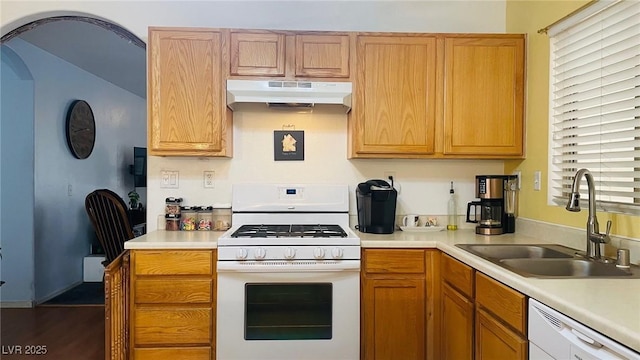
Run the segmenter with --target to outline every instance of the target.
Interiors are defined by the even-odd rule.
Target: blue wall
[[[34,191],[34,82],[30,73],[20,58],[9,48],[1,46],[0,89],[1,108],[0,143],[0,224],[0,241],[3,257],[0,263],[0,279],[6,282],[1,288],[0,299],[5,303],[22,302],[24,307],[34,299],[34,235],[33,231]]]
[[[128,191],[133,189],[133,178],[128,173],[128,165],[133,163],[133,146],[146,146],[146,100],[111,84],[20,39],[14,39],[5,44],[18,54],[27,66],[34,78],[33,134],[33,163],[32,170],[34,182],[33,223],[34,282],[35,286],[33,300],[40,302],[53,296],[82,281],[83,273],[83,257],[89,254],[91,241],[95,238],[84,208],[84,198],[90,192],[98,188],[110,188],[126,200]],[[68,150],[64,129],[67,110],[72,101],[81,98],[92,106],[96,123],[96,142],[93,152],[89,158],[82,160],[75,159]],[[3,172],[28,171],[29,164],[18,163],[5,170],[3,157]],[[5,187],[3,183],[2,192],[4,206]],[[16,270],[2,266],[5,271]],[[3,156],[5,147],[3,134]]]

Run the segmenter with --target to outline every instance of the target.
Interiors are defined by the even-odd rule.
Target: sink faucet
[[[603,260],[600,249],[600,243],[608,243],[610,239],[609,235],[611,227],[611,220],[607,221],[606,234],[599,233],[599,226],[596,215],[596,210],[595,189],[593,177],[588,169],[579,169],[575,175],[569,201],[566,207],[567,211],[580,212],[580,195],[579,191],[581,178],[584,176],[587,180],[589,201],[589,212],[587,224],[587,236],[586,257],[598,260]]]

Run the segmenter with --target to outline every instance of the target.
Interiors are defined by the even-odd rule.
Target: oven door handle
[[[360,260],[343,260],[339,261],[217,261],[217,272],[247,272],[258,273],[281,272],[332,272],[349,271],[360,272]]]

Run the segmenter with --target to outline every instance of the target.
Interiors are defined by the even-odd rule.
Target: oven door
[[[360,307],[359,260],[319,262],[311,261],[218,262],[217,307],[217,360],[358,360],[360,344]]]

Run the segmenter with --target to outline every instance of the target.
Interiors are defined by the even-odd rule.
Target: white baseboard
[[[0,308],[31,308],[35,305],[33,301],[1,301],[0,304]]]

